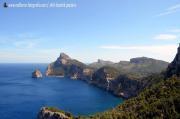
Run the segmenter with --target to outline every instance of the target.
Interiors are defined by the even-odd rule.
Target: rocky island
[[[32,78],[42,78],[42,74],[40,70],[36,69],[32,74]]]

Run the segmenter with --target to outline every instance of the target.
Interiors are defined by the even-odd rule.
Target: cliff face
[[[99,69],[93,73],[92,78],[90,81],[90,83],[95,85],[104,89],[109,90],[111,81],[116,79],[117,78],[119,74],[118,70],[112,67],[106,66],[104,67],[103,67]]]
[[[180,76],[180,45],[177,50],[177,53],[174,59],[169,65],[167,69],[166,74],[167,77],[171,77],[173,75]]]
[[[65,53],[61,53],[59,57],[58,57],[56,61],[48,65],[48,67],[46,73],[47,76],[64,76],[71,77],[73,79],[77,79],[82,77],[83,75],[84,70],[86,67],[86,65],[76,60],[71,58],[67,55]]]
[[[136,80],[129,77],[125,75],[121,75],[115,80],[111,81],[110,86],[110,91],[112,91],[114,95],[121,96],[119,97],[129,98],[137,95],[140,90],[141,89],[143,88],[143,84],[140,80]]]

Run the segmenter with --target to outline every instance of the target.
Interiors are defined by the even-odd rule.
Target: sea
[[[0,119],[37,119],[37,115],[40,110],[42,106],[49,106],[56,107],[65,111],[70,112],[75,115],[89,115],[104,111],[112,108],[123,102],[123,99],[114,96],[110,93],[80,80],[74,80],[66,78],[56,77],[45,77],[45,76],[41,79],[35,79],[31,78],[32,72],[36,69],[40,69],[44,75],[48,64],[30,64],[32,63],[24,64],[17,64],[11,63],[9,64],[0,64]]]

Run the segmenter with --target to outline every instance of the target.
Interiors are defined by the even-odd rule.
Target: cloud
[[[102,51],[106,53],[104,54],[108,54],[108,55],[106,59],[108,59],[109,56],[111,56],[111,59],[117,59],[116,62],[118,59],[122,60],[126,60],[135,57],[140,57],[142,56],[149,57],[157,59],[159,59],[170,62],[172,61],[177,51],[177,49],[178,45],[176,44],[177,45],[171,44],[173,45],[139,45],[129,46],[113,45],[104,45],[99,47],[99,48],[104,50]]]
[[[143,50],[156,51],[154,52],[158,51],[157,52],[161,50],[162,51],[163,50],[170,49],[168,50],[172,49],[176,49],[177,47],[177,45],[154,45],[150,46],[152,45],[140,46],[125,46],[111,45],[104,45],[106,46],[101,46],[99,47],[103,49],[107,49],[122,50]]]
[[[163,16],[175,13],[175,12],[179,12],[180,10],[180,4],[177,4],[168,8],[163,12],[155,16]]]
[[[146,51],[153,53],[163,53],[161,54],[166,53],[170,53],[170,52],[175,50],[177,49],[177,45],[153,45],[137,46],[126,46],[110,45],[106,45],[104,46],[100,46],[101,49],[117,50],[127,50],[135,52],[141,51],[145,52],[144,51],[148,52]]]
[[[36,43],[32,41],[16,41],[15,43],[14,41],[14,46],[17,48],[28,48],[26,49],[34,48],[36,45]]]
[[[177,39],[177,36],[172,34],[160,34],[156,36],[155,35],[154,39],[159,40],[173,40]]]
[[[170,30],[170,32],[175,33],[180,33],[180,29],[174,29]]]

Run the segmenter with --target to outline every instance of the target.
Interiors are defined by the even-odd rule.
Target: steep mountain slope
[[[70,77],[74,79],[81,78],[84,76],[83,73],[88,74],[88,70],[91,74],[91,69],[87,70],[89,69],[85,68],[88,67],[83,63],[77,60],[71,58],[67,55],[65,53],[61,53],[59,57],[58,57],[56,61],[48,65],[48,67],[46,73],[47,76],[65,76]]]
[[[180,76],[180,44],[177,50],[177,53],[174,59],[170,64],[167,69],[166,74],[167,77],[172,77],[170,76],[175,75]]]
[[[90,83],[102,88],[107,89],[105,90],[109,90],[110,86],[110,83],[111,81],[116,79],[119,75],[119,71],[115,68],[107,66],[105,66],[98,69],[98,70],[93,73],[91,81],[89,81]]]
[[[108,111],[92,116],[91,118],[95,119],[130,119],[128,118],[135,119],[150,119],[154,118],[167,119],[176,119],[180,118],[180,78],[174,77],[171,78],[165,81],[164,81],[159,82],[161,83],[155,84],[150,88],[143,90],[137,97],[130,99],[126,101],[121,105],[118,106],[112,110]],[[84,117],[86,118],[90,118],[90,117]]]

